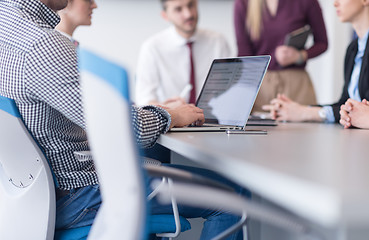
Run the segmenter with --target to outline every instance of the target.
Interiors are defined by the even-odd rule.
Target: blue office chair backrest
[[[47,161],[25,126],[24,125],[14,100],[0,96],[0,239],[53,239],[55,224],[55,194],[53,178]]]
[[[145,239],[145,232],[142,228],[146,226],[146,206],[143,174],[141,168],[133,133],[131,119],[131,106],[129,100],[128,76],[123,68],[99,57],[86,50],[79,48],[79,63],[85,115],[89,142],[95,165],[98,172],[101,191],[103,201],[90,233],[89,239]]]
[[[123,68],[81,48],[79,48],[79,62],[85,115],[89,142],[99,178],[103,202],[88,239],[145,239],[148,234],[163,234],[170,236],[176,236],[180,232],[192,228],[186,218],[179,216],[180,224],[177,229],[173,214],[163,215],[146,215],[146,194],[142,166],[133,132],[129,91],[128,77],[126,72]]]

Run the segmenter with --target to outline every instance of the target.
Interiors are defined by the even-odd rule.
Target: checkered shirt
[[[64,36],[53,28],[61,21],[58,15],[38,0],[0,0],[0,95],[10,98],[15,100],[26,125],[42,148],[50,162],[61,189],[68,189],[81,187],[98,183],[97,175],[92,161],[81,162],[74,158],[74,152],[89,150],[85,129],[85,121],[83,115],[75,46]],[[154,144],[160,134],[168,130],[170,123],[170,116],[165,110],[151,106],[140,108],[132,106],[133,126],[138,142],[144,147],[148,147]]]

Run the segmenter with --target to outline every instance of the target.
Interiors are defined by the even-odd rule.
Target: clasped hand
[[[289,98],[283,94],[278,94],[276,98],[271,101],[269,105],[265,105],[261,108],[266,111],[270,111],[271,117],[273,119],[279,121],[303,121],[304,119],[302,118],[303,114],[302,115],[303,111],[302,108],[305,107],[293,101]]]
[[[345,104],[341,105],[340,112],[340,124],[343,125],[345,129],[352,127],[364,128],[369,129],[369,102],[365,99],[360,102],[352,99],[348,99]]]

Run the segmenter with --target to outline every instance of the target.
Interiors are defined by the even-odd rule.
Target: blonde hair
[[[261,32],[263,27],[262,23],[263,9],[264,11],[265,0],[248,0],[247,15],[245,20],[246,24],[246,27],[250,35],[252,40],[258,40],[260,37]]]

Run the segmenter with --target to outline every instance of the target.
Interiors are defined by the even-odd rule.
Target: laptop
[[[251,56],[234,58],[220,59],[215,59],[212,63],[206,79],[199,96],[196,102],[196,106],[204,110],[205,122],[203,126],[190,126],[179,128],[173,128],[169,131],[175,132],[212,131],[241,130],[245,130],[246,125],[255,100],[268,67],[271,58],[268,54],[264,56]]]

